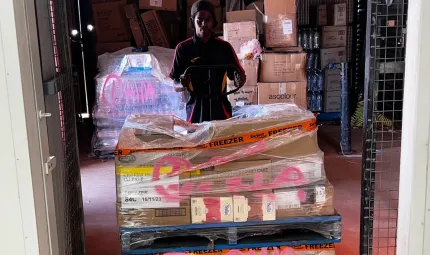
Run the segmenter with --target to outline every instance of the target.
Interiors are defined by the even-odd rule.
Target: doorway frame
[[[50,222],[56,224],[55,220],[49,218],[46,197],[46,189],[44,185],[45,171],[43,153],[48,147],[46,120],[39,118],[39,111],[44,111],[43,93],[35,6],[33,0],[3,0],[0,11],[0,112],[3,119],[0,125],[0,140],[2,144],[0,154],[0,160],[2,167],[0,174],[0,200],[4,209],[0,210],[0,225],[2,229],[0,233],[0,254],[53,254],[53,251],[58,250],[58,242],[52,242],[50,234]]]

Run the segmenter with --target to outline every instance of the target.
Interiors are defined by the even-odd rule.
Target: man
[[[205,0],[201,0],[194,3],[191,9],[190,25],[195,31],[194,36],[178,44],[175,51],[175,55],[172,68],[169,76],[178,83],[180,83],[190,91],[190,97],[187,103],[186,109],[188,122],[193,123],[198,123],[206,121],[227,119],[231,117],[232,113],[232,107],[228,100],[227,96],[213,97],[210,99],[204,96],[209,94],[214,95],[219,95],[227,91],[226,84],[228,78],[235,81],[235,84],[240,86],[244,84],[246,80],[245,73],[238,60],[236,53],[229,43],[218,38],[214,35],[213,30],[216,26],[218,22],[214,13],[214,8],[212,4]],[[234,65],[239,71],[235,72],[228,68],[218,68],[211,72],[210,78],[206,69],[192,72],[190,76],[183,76],[186,69],[191,66],[197,66],[199,65]],[[211,87],[205,82],[210,81]]]

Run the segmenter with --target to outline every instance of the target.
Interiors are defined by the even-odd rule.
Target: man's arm
[[[227,43],[229,47],[227,47],[228,64],[235,66],[238,69],[239,73],[234,72],[236,71],[229,70],[227,73],[228,78],[231,80],[235,81],[235,85],[242,86],[246,81],[246,76],[245,71],[242,66],[233,48],[230,43],[226,42]]]
[[[182,75],[185,70],[184,56],[183,55],[181,44],[178,44],[175,50],[175,52],[173,62],[169,76],[173,79],[175,84],[176,84],[174,87],[175,91],[179,92],[184,91],[184,87],[188,86],[189,82],[189,78],[188,80],[187,77],[182,77]]]

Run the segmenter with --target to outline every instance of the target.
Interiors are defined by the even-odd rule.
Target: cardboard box
[[[131,47],[131,43],[127,41],[128,42],[120,42],[96,43],[96,53],[98,56],[104,54],[104,53],[108,53],[115,52],[128,47]]]
[[[253,21],[246,21],[244,22],[228,23],[224,23],[224,40],[229,42],[232,46],[236,53],[239,54],[241,45],[244,43],[257,38],[258,34],[257,33],[256,23]]]
[[[130,39],[130,29],[124,12],[124,8],[126,4],[126,0],[122,1],[92,4],[93,10],[93,14],[95,25],[95,29],[97,37],[97,42],[101,43],[108,42],[117,42],[126,41]]]
[[[274,190],[274,192],[276,199],[276,219],[284,219],[294,217],[323,216],[328,215],[334,215],[335,211],[333,206],[334,196],[334,187],[329,182],[314,184],[293,188]],[[302,198],[300,194],[304,192],[307,196]]]
[[[272,192],[252,192],[254,193],[238,194],[233,196],[234,214],[234,222],[242,222],[263,221],[267,221],[276,220],[276,208],[274,196]]]
[[[215,7],[217,7],[221,6],[221,4],[220,0],[206,0],[212,3]],[[187,6],[190,7],[196,2],[199,0],[187,0]]]
[[[257,85],[253,85],[255,86],[244,86],[236,92],[227,96],[232,106],[239,106],[241,107],[247,105],[257,105],[258,103],[258,90]]]
[[[340,47],[338,48],[321,49],[320,52],[321,69],[324,69],[328,64],[337,63],[343,63],[347,61],[347,52],[345,47]]]
[[[252,21],[256,22],[257,21],[257,17],[256,12],[255,10],[242,10],[244,11],[240,11],[226,12],[226,22],[228,23],[232,23],[248,21]]]
[[[327,48],[346,47],[347,45],[347,33],[348,27],[346,26],[324,26],[322,29],[322,43],[321,41],[322,48]]]
[[[317,25],[320,26],[326,26],[328,21],[327,17],[328,13],[328,8],[327,4],[319,4],[317,7]]]
[[[266,47],[293,47],[297,46],[297,17],[296,13],[291,13],[287,14],[273,16],[266,16],[265,35]]]
[[[261,58],[260,71],[260,75],[259,82],[269,83],[282,82],[287,82],[306,81],[306,53],[295,53],[291,54],[277,53],[263,53]]]
[[[210,181],[212,185],[208,192],[201,191],[193,193],[196,196],[202,196],[207,193],[212,196],[214,193],[221,194],[229,193],[227,180],[237,176],[240,172],[241,183],[245,185],[253,185],[256,173],[262,173],[262,180],[263,184],[270,184],[272,181],[272,177],[271,160],[257,160],[255,161],[235,161],[224,164],[202,169],[191,173],[191,178],[189,182],[192,182],[195,186],[199,186],[202,182],[206,182]]]
[[[273,181],[280,177],[279,175],[289,168],[293,167],[296,169],[300,170],[306,183],[314,183],[324,181],[326,178],[324,167],[324,153],[319,153],[321,154],[310,155],[305,159],[292,160],[286,159],[282,159],[272,160],[272,175]],[[291,187],[298,186],[297,183],[291,182],[284,182],[280,188],[286,188]],[[293,173],[290,174],[293,175]]]
[[[222,7],[215,7],[214,11],[215,11],[216,18],[218,22],[218,25],[214,28],[214,32],[217,33],[222,33],[223,31],[223,22],[224,16],[223,18],[224,8]],[[187,8],[187,37],[192,37],[194,34],[194,30],[190,27],[189,22],[191,15],[191,7]]]
[[[177,0],[139,0],[139,8],[142,9],[160,10],[169,11],[177,11]]]
[[[135,41],[137,47],[147,46],[147,42],[145,39],[143,31],[144,31],[139,20],[138,15],[138,11],[135,5],[133,4],[129,4],[124,7],[124,8],[126,16],[129,21],[131,31]]]
[[[348,10],[347,12],[347,5],[346,3],[343,3],[339,4],[332,4],[328,6],[327,17],[328,22],[326,23],[330,26],[347,26],[348,22],[347,17]]]
[[[212,196],[214,197],[191,197],[191,218],[192,224],[211,223],[229,222],[233,222],[234,217],[233,212],[233,198],[230,196],[218,197]]]
[[[244,85],[244,87],[248,86],[252,86],[253,87],[257,85],[258,81],[259,59],[255,59],[257,60],[249,59],[243,59],[245,60],[240,60],[240,63],[242,67],[245,71],[246,77],[246,81]],[[227,84],[230,86],[234,86],[234,82],[228,79]]]
[[[307,89],[306,82],[291,82],[287,83],[258,83],[258,104],[264,104],[287,103],[293,103],[302,108],[307,108]]]
[[[296,0],[271,0],[267,1],[268,0],[264,1],[264,11],[266,16],[275,16],[289,14],[293,13],[297,13]]]
[[[151,41],[152,45],[157,46],[168,48],[170,47],[164,28],[161,23],[157,11],[152,10],[141,14],[141,17],[149,37]]]
[[[337,69],[326,69],[325,72],[325,83],[324,87],[325,91],[340,91],[341,89],[341,70],[336,68]]]
[[[118,226],[124,228],[138,228],[156,226],[165,226],[186,225],[191,224],[191,214],[190,199],[181,201],[180,206],[175,208],[137,209],[122,209],[120,204],[117,205],[117,214]]]
[[[341,91],[326,91],[324,97],[324,111],[327,112],[340,112],[341,110]]]
[[[251,10],[255,11],[256,15],[256,17],[257,27],[260,35],[264,34],[264,29],[263,20],[265,19],[264,10],[264,0],[260,0],[249,4],[246,8],[247,10]]]

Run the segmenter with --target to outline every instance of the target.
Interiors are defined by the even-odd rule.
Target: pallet
[[[150,254],[174,252],[220,250],[221,249],[233,249],[254,248],[278,246],[290,246],[320,244],[337,243],[341,241],[341,216],[337,215],[333,216],[305,217],[271,221],[232,223],[204,224],[143,228],[124,228],[120,229],[121,237],[122,254]]]

